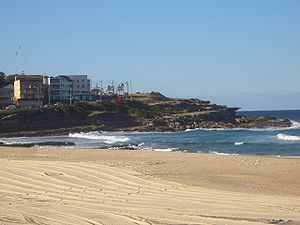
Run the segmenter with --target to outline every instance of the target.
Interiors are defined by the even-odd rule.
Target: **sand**
[[[128,151],[50,148],[16,148],[0,147],[0,224],[73,224],[118,224],[214,224],[300,224],[300,159],[293,159],[262,157],[229,156],[206,154],[197,154],[173,152],[152,152]]]

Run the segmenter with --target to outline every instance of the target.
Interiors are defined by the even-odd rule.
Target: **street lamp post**
[[[52,79],[48,78],[48,105],[50,105],[51,97],[51,80]]]
[[[72,97],[73,83],[72,85],[71,81],[69,81],[69,104],[72,105]]]
[[[104,81],[100,80],[100,102],[102,102],[102,82]]]

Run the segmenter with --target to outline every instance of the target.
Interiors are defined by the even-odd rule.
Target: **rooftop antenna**
[[[15,60],[17,61],[16,64],[16,74],[18,74],[19,65],[18,64],[18,60],[17,60],[19,57],[18,58],[21,48],[20,44],[17,49],[16,54],[17,59]]]
[[[24,68],[25,66],[24,71],[27,72],[27,57],[24,57]]]

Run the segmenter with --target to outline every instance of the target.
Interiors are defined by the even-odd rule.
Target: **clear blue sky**
[[[17,73],[26,68],[25,73],[54,75],[59,74],[88,74],[94,82],[101,80],[107,81],[112,80],[119,81],[132,79],[134,91],[159,91],[169,96],[186,97],[197,97],[211,100],[219,104],[226,104],[230,106],[240,106],[246,109],[300,109],[300,0],[281,0],[217,1],[185,0],[144,0],[129,1],[71,0],[0,0],[1,13],[0,26],[0,69],[7,74]],[[15,55],[20,45],[19,56]]]

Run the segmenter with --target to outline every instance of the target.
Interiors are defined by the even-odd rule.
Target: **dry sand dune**
[[[130,169],[119,168],[103,165],[100,157],[95,161],[58,160],[48,160],[56,155],[55,150],[47,153],[47,161],[37,155],[31,159],[14,159],[0,155],[0,224],[10,225],[15,224],[68,224],[72,225],[81,224],[91,225],[110,224],[122,225],[131,224],[243,224],[300,224],[300,196],[289,196],[271,195],[241,192],[234,192],[204,188],[197,186],[192,187],[143,174]],[[20,158],[17,150],[15,158]]]

